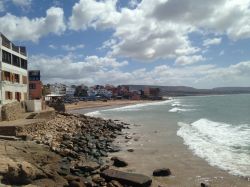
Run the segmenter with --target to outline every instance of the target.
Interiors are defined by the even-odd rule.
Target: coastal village
[[[152,178],[145,175],[126,172],[118,168],[125,168],[129,164],[122,158],[114,156],[110,158],[109,154],[119,152],[120,148],[113,143],[117,137],[123,137],[126,142],[132,139],[132,136],[124,132],[125,129],[130,129],[130,124],[117,120],[106,120],[99,118],[89,117],[82,114],[65,113],[73,109],[85,108],[87,103],[102,103],[104,104],[94,106],[99,107],[111,102],[120,101],[119,105],[126,104],[124,105],[133,104],[146,100],[161,100],[160,89],[147,87],[139,90],[132,90],[130,86],[122,85],[117,86],[109,85],[97,85],[89,87],[85,85],[67,85],[59,83],[51,84],[42,84],[42,73],[38,70],[33,70],[29,69],[28,60],[28,52],[25,46],[17,46],[1,33],[0,38],[1,89],[0,93],[1,103],[0,144],[0,186],[63,186],[75,187],[96,186],[107,186],[111,187],[130,186],[150,186],[152,183]],[[153,171],[153,176],[168,176],[172,174],[169,169],[164,168]],[[135,150],[127,149],[131,154]]]

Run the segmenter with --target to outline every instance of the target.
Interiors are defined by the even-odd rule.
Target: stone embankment
[[[42,123],[34,125],[27,126],[18,132],[18,135],[24,137],[34,144],[47,147],[57,158],[52,169],[45,164],[41,164],[37,167],[39,160],[35,161],[31,164],[23,160],[9,164],[1,174],[2,176],[2,182],[12,185],[23,185],[34,184],[38,186],[42,185],[45,181],[50,184],[49,186],[56,186],[56,185],[73,187],[78,186],[107,186],[111,187],[128,186],[150,186],[152,181],[151,178],[140,174],[127,173],[112,169],[108,169],[113,161],[113,165],[119,167],[126,167],[128,163],[120,158],[114,157],[111,162],[108,158],[107,160],[108,153],[120,151],[119,147],[115,146],[113,142],[116,137],[123,134],[121,130],[129,128],[129,124],[123,123],[123,122],[90,117],[83,115],[78,115],[63,113],[58,113],[54,118]],[[26,145],[24,148],[25,152],[29,151]]]

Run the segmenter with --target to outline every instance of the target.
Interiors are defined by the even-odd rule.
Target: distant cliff
[[[219,94],[217,95],[226,94],[237,94],[250,93],[250,87],[219,87],[211,89],[197,89],[192,87],[182,86],[164,86],[146,85],[127,85],[125,86],[129,86],[130,90],[142,90],[146,87],[155,88],[159,88],[160,90],[160,95],[163,96],[183,96],[202,95],[212,95]]]

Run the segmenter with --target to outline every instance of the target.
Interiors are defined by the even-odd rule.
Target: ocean
[[[103,110],[88,113],[88,115],[121,120],[135,124],[127,133],[138,137],[139,140],[125,143],[120,140],[124,153],[119,153],[124,155],[126,149],[131,147],[135,149],[134,155],[140,156],[141,163],[132,155],[126,154],[126,158],[131,160],[131,163],[137,164],[133,171],[143,172],[149,175],[153,168],[163,166],[173,167],[175,176],[172,182],[164,181],[174,186],[183,185],[177,180],[186,180],[185,184],[197,184],[201,181],[205,181],[219,186],[229,184],[233,186],[250,186],[249,180],[250,174],[250,95],[244,94],[238,95],[200,96],[180,97],[174,98],[171,100],[156,102]],[[193,170],[188,172],[182,172],[187,170]]]

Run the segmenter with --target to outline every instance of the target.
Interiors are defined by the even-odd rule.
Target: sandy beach
[[[153,102],[155,101],[143,100],[108,100],[107,102],[99,101],[81,101],[77,103],[71,104],[66,104],[65,107],[67,111],[77,110],[82,109],[95,109],[107,107],[116,107],[132,105],[137,104],[144,103]]]

